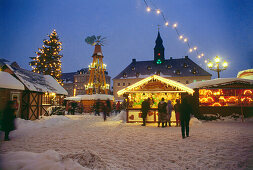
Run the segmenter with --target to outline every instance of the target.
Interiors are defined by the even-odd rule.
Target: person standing
[[[173,108],[173,105],[172,105],[170,100],[168,100],[167,109],[168,114],[167,112],[167,119],[165,127],[166,125],[167,127],[167,122],[168,122],[170,127],[171,127],[171,123],[170,119],[171,121],[171,116]]]
[[[112,109],[110,100],[108,99],[107,98],[106,105],[106,113],[108,117],[109,117]]]
[[[100,106],[101,104],[100,99],[98,99],[95,104],[94,111],[95,109],[95,117],[96,115],[100,116]]]
[[[150,109],[150,105],[149,98],[147,99],[142,102],[141,109],[142,112],[141,117],[143,118],[143,122],[142,126],[146,126],[146,119],[148,112]]]
[[[162,98],[160,102],[158,104],[158,127],[160,127],[160,123],[162,122],[162,127],[166,127],[164,126],[167,120],[167,104],[168,103],[164,102],[164,98]]]
[[[2,128],[5,133],[5,135],[4,140],[6,141],[10,140],[9,137],[9,133],[14,130],[15,130],[15,126],[14,122],[15,118],[15,105],[14,101],[8,101],[3,113],[2,126]]]
[[[176,119],[176,126],[179,126],[180,124],[180,110],[179,112],[180,100],[178,99],[176,99],[176,104],[174,106],[175,113]]]
[[[180,112],[180,116],[181,128],[182,136],[183,140],[185,137],[185,133],[186,133],[186,137],[189,137],[189,127],[190,115],[192,111],[192,109],[186,98],[183,98],[179,108]]]
[[[116,114],[119,113],[120,113],[120,109],[121,105],[119,100],[116,105]]]

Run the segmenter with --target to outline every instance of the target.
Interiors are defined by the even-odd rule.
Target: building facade
[[[113,79],[113,93],[116,100],[122,99],[122,97],[119,97],[117,94],[118,91],[143,79],[155,74],[160,76],[166,78],[179,82],[183,84],[188,84],[194,82],[201,81],[210,80],[212,75],[206,71],[194,62],[187,56],[183,58],[177,58],[175,59],[171,57],[169,59],[165,59],[164,52],[165,49],[163,45],[163,41],[160,35],[159,31],[156,41],[156,44],[154,50],[154,59],[149,61],[136,61],[136,59],[132,59],[132,62],[120,73]]]
[[[82,95],[86,94],[85,85],[87,85],[89,81],[90,73],[88,69],[89,68],[84,68],[80,70],[79,70],[76,72],[64,73],[62,74],[63,86],[68,93],[69,95],[67,96],[71,96]],[[106,83],[110,85],[111,78],[112,77],[108,76],[108,72],[105,72],[105,75]]]

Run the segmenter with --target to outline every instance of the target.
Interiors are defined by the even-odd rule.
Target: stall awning
[[[131,92],[135,91],[136,88],[140,87],[145,84],[151,81],[160,81],[160,82],[170,86],[176,89],[181,91],[182,92],[186,92],[192,95],[194,92],[194,90],[188,87],[181,83],[165,78],[161,77],[157,75],[153,75],[151,76],[146,78],[140,81],[117,92],[117,93],[119,96],[125,94],[123,93]],[[168,92],[166,91],[158,91],[161,92]]]

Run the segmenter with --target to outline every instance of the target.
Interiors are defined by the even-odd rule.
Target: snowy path
[[[29,134],[25,132],[21,135],[14,131],[11,136],[12,140],[1,144],[1,153],[24,151],[39,153],[49,150],[53,150],[70,158],[75,158],[77,152],[80,160],[80,155],[90,153],[93,155],[93,165],[88,165],[89,168],[102,169],[196,169],[238,169],[253,168],[253,122],[239,123],[241,122],[208,122],[190,127],[190,137],[185,139],[181,138],[180,127],[160,128],[150,125],[144,128],[138,124],[128,124],[110,120],[103,122],[101,117],[87,115],[85,116],[73,116],[70,118],[78,120],[70,120],[63,123],[52,126],[36,128],[29,130]]]

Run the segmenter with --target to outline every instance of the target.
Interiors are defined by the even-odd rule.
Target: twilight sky
[[[29,65],[30,57],[35,56],[35,52],[43,45],[43,39],[48,39],[47,34],[51,33],[53,29],[56,29],[63,47],[62,68],[63,72],[72,72],[88,66],[92,61],[92,55],[94,47],[86,44],[84,40],[87,36],[96,35],[101,35],[107,38],[105,46],[102,48],[104,56],[104,62],[107,66],[110,76],[113,78],[123,70],[134,58],[138,61],[149,60],[153,60],[153,49],[155,45],[155,40],[157,36],[157,24],[162,25],[160,31],[163,41],[165,49],[165,57],[180,58],[187,55],[194,61],[213,74],[213,78],[217,78],[217,73],[208,70],[203,59],[198,59],[195,53],[189,53],[187,45],[178,39],[176,32],[171,26],[174,22],[178,22],[178,30],[188,38],[191,45],[196,45],[201,53],[202,51],[208,58],[212,58],[218,55],[229,61],[229,68],[221,73],[221,77],[236,77],[238,71],[246,69],[253,68],[253,0],[150,0],[146,2],[153,2],[164,14],[170,23],[170,27],[165,27],[162,17],[153,12],[147,13],[143,0],[30,0],[0,0],[0,58],[4,58],[13,61],[17,61],[21,67],[31,70]]]

